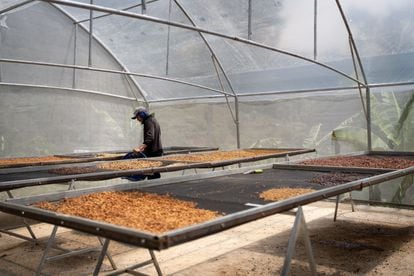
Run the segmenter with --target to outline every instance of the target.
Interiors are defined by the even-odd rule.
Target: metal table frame
[[[0,169],[5,168],[16,168],[20,167],[41,166],[65,164],[81,163],[86,162],[101,161],[120,160],[123,155],[131,151],[132,150],[112,150],[110,151],[89,152],[81,153],[75,153],[61,154],[51,155],[52,157],[56,157],[67,158],[67,160],[55,161],[50,161],[27,163],[19,163],[7,165],[0,165]],[[165,152],[164,155],[184,153],[200,152],[205,151],[214,151],[219,149],[215,147],[193,147],[175,146],[164,148]],[[101,154],[119,154],[119,156],[98,156]],[[12,158],[31,158],[29,157],[9,157]],[[34,157],[47,157],[45,156],[31,156]],[[8,158],[0,158],[0,159],[10,159]]]
[[[205,179],[241,173],[258,168],[264,169],[273,167],[273,165],[264,165],[231,170],[211,172],[197,175],[124,184],[56,193],[16,199],[11,199],[0,203],[0,210],[8,213],[39,220],[44,222],[62,226],[99,236],[104,238],[134,245],[152,250],[160,250],[218,232],[258,219],[305,205],[309,203],[336,196],[393,179],[414,174],[414,167],[389,172],[317,191],[285,200],[242,211],[203,223],[157,235],[150,233],[81,218],[63,215],[25,205],[44,200],[52,201],[67,197],[73,197],[91,193],[110,190],[115,191],[122,191],[145,187],[187,182],[193,180]],[[100,267],[98,262],[95,270],[99,271]],[[104,256],[106,252],[102,251],[100,256]]]

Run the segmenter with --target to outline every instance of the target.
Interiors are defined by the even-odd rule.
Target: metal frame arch
[[[211,53],[211,54],[213,58],[213,63],[217,62],[218,65],[222,71],[225,78],[230,89],[234,96],[235,100],[235,120],[236,130],[237,148],[241,148],[240,136],[240,132],[239,109],[239,102],[238,95],[234,89],[232,83],[225,70],[220,60],[217,56],[215,52],[212,47],[203,34],[203,33],[199,32],[198,33]],[[196,25],[194,21],[182,5],[177,1],[179,0],[174,0],[174,1],[178,7],[184,14],[188,19],[193,26],[196,27]],[[221,81],[218,74],[219,81],[222,82]],[[230,106],[228,106],[230,110],[231,113],[231,109]]]
[[[32,65],[45,66],[55,67],[62,68],[69,68],[99,72],[112,73],[116,74],[142,77],[167,81],[181,84],[195,87],[219,93],[226,96],[233,96],[233,95],[220,90],[201,85],[170,78],[157,76],[153,75],[122,71],[109,69],[97,68],[87,66],[75,65],[62,64],[41,62],[33,61],[17,60],[9,59],[0,59],[0,63],[4,62],[5,63],[12,63]]]
[[[188,25],[175,22],[171,22],[166,20],[150,16],[134,13],[122,11],[115,9],[99,6],[64,0],[38,0],[40,1],[64,5],[80,8],[87,9],[92,9],[97,11],[115,14],[128,17],[140,19],[157,23],[166,25],[170,25],[179,28],[186,29],[216,36],[236,41],[272,51],[287,55],[296,58],[318,65],[336,73],[365,87],[365,84],[341,71],[334,68],[328,65],[305,57],[300,55],[296,54],[260,43],[239,37],[227,35],[222,33],[214,32],[209,30]]]
[[[116,56],[99,38],[92,34],[92,38],[106,51],[125,72],[130,72],[127,68]],[[80,26],[85,32],[89,33],[89,31],[81,24],[77,24],[75,18],[73,17],[67,12],[61,8],[51,3],[50,2],[51,5],[74,22],[74,26]],[[145,103],[149,102],[148,101],[146,95],[147,93],[142,88],[136,80],[130,77],[129,78],[131,81],[136,87],[141,96],[144,100]],[[135,95],[134,91],[132,91],[137,101],[138,103],[139,101],[137,95]],[[76,47],[76,45],[73,46]],[[76,27],[75,30],[76,32]]]
[[[339,11],[344,23],[347,30],[349,36],[351,52],[355,50],[356,59],[357,57],[359,67],[365,84],[366,92],[366,110],[367,132],[367,141],[368,151],[372,151],[372,146],[371,123],[371,111],[370,94],[370,90],[368,81],[366,77],[364,69],[355,41],[353,37],[352,32],[347,19],[340,3],[340,0],[335,0]],[[357,72],[355,67],[355,72],[358,79]],[[354,58],[353,54],[352,56],[353,60]],[[359,82],[357,86],[360,86]]]

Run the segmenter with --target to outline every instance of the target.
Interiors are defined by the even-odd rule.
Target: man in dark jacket
[[[163,152],[161,140],[161,129],[159,124],[152,114],[151,116],[146,109],[142,107],[135,110],[131,119],[139,121],[144,126],[143,137],[143,143],[125,156],[124,159],[142,158],[151,157],[155,157],[162,156]],[[133,180],[141,180],[146,177],[142,175],[134,175],[126,179]],[[155,173],[152,175],[148,175],[148,179],[153,179],[160,178],[160,173]]]
[[[153,116],[149,114],[145,108],[141,107],[134,111],[133,117],[131,119],[137,120],[144,125],[144,131],[143,133],[144,137],[142,145],[138,147],[133,149],[133,152],[138,153],[142,153],[146,155],[146,157],[153,157],[162,156],[163,152],[161,140],[161,131],[160,126],[157,121]]]

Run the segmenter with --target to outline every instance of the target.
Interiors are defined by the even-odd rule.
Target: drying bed
[[[23,166],[38,166],[43,165],[60,164],[71,163],[82,162],[82,159],[72,157],[50,156],[40,156],[38,157],[33,157],[1,158],[0,161],[0,168],[25,167]]]
[[[47,184],[68,182],[72,180],[102,180],[136,174],[150,174],[158,172],[168,172],[188,169],[193,168],[208,168],[233,164],[262,160],[275,157],[307,153],[315,150],[310,149],[246,149],[248,150],[226,151],[210,151],[204,153],[173,155],[162,158],[134,159],[112,161],[97,164],[83,163],[64,165],[65,164],[49,167],[45,166],[31,167],[27,167],[20,169],[6,169],[0,170],[0,191],[4,191],[19,188],[30,186]],[[156,162],[162,163],[154,165],[130,166],[128,164],[135,163],[152,164]]]
[[[118,153],[109,153],[80,154],[56,155],[50,156],[28,157],[6,158],[0,158],[0,168],[13,168],[31,166],[37,166],[54,165],[65,164],[78,163],[98,161],[109,160],[116,160],[120,158],[126,154]]]
[[[65,164],[85,162],[101,161],[110,160],[120,160],[129,151],[125,150],[116,150],[112,151],[92,152],[76,153],[62,154],[46,156],[24,157],[4,158],[0,158],[0,168],[12,168],[30,166],[40,166],[58,164]],[[171,147],[166,147],[164,150],[164,155],[177,154],[182,154],[194,152],[211,151],[217,150],[219,148],[209,147],[186,147],[175,146]]]
[[[221,215],[218,212],[197,208],[195,202],[179,200],[167,195],[161,195],[150,193],[145,193],[138,191],[109,191],[105,192],[94,193],[71,198],[66,198],[57,202],[52,202],[44,201],[34,204],[34,206],[44,209],[68,215],[77,216],[110,223],[117,225],[155,233],[160,233],[168,231],[213,219]]]
[[[362,178],[350,182],[326,185],[321,185],[316,179],[328,173],[312,171],[271,168],[263,170],[263,173],[247,174],[248,168],[226,171],[215,172],[194,176],[181,177],[103,187],[63,192],[17,199],[10,199],[0,203],[0,210],[9,213],[38,220],[44,222],[67,227],[110,239],[150,249],[162,249],[214,233],[257,219],[273,214],[283,212],[299,206],[369,186],[384,182],[388,180],[414,174],[414,167],[393,171],[376,175],[360,173],[353,176]],[[63,214],[42,209],[32,206],[38,202],[53,202],[95,193],[113,191],[131,192],[138,190],[142,192],[163,195],[168,195],[178,200],[185,200],[197,203],[197,208],[209,210],[223,214],[223,216],[193,225],[161,233],[156,233],[134,229],[94,220]],[[264,191],[274,188],[310,188],[316,191],[276,202],[266,201],[258,196]]]
[[[198,166],[197,164],[179,163],[166,160],[161,161],[157,160],[143,159],[131,159],[127,160],[123,160],[107,162],[96,162],[96,164],[86,163],[73,165],[44,167],[37,167],[30,170],[18,170],[14,172],[0,173],[0,192],[24,187],[56,183],[62,183],[69,182],[73,180],[102,180],[139,174],[152,174],[158,172],[168,172],[187,169]],[[11,169],[4,169],[9,171]]]
[[[249,149],[245,149],[226,151],[219,151],[199,153],[183,155],[170,155],[159,159],[164,160],[168,160],[180,162],[190,162],[199,163],[199,167],[209,168],[225,166],[239,163],[248,162],[252,162],[272,158],[290,156],[308,153],[316,151],[314,149],[284,148],[269,149],[267,148],[251,148]]]
[[[301,168],[309,170],[311,169],[333,171],[337,170],[355,172],[371,171],[384,172],[395,170],[408,168],[414,166],[414,152],[394,152],[373,151],[367,152],[349,155],[337,156],[330,156],[304,160],[296,162],[288,162],[276,165],[281,168],[286,168],[299,169]]]

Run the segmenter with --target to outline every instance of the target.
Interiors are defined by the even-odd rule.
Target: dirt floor
[[[358,205],[356,212],[351,212],[349,204],[341,204],[337,221],[333,222],[334,203],[329,202],[319,202],[303,207],[317,268],[318,275],[414,275],[414,211]],[[164,274],[180,276],[207,275],[271,275],[280,274],[284,261],[295,213],[291,211],[262,219],[210,236],[180,245],[155,253]],[[0,238],[0,275],[34,275],[43,253],[43,249],[52,228],[49,224],[33,224],[33,229],[40,241],[40,245],[19,239],[3,233]],[[46,263],[42,270],[42,275],[91,275],[100,252],[92,252]],[[148,260],[149,255],[147,250],[111,241],[109,249],[118,268],[122,268]],[[59,227],[56,244],[65,248],[82,248],[101,245],[97,238],[89,235]],[[291,275],[309,275],[310,271],[303,241],[299,239],[290,269]],[[4,227],[22,220],[0,213],[0,227]],[[136,270],[151,275],[157,275],[153,265],[148,265]],[[101,271],[102,276],[112,271],[110,264],[106,258]],[[62,252],[55,249],[50,252],[49,257]],[[26,228],[19,228],[17,232],[27,234]]]

